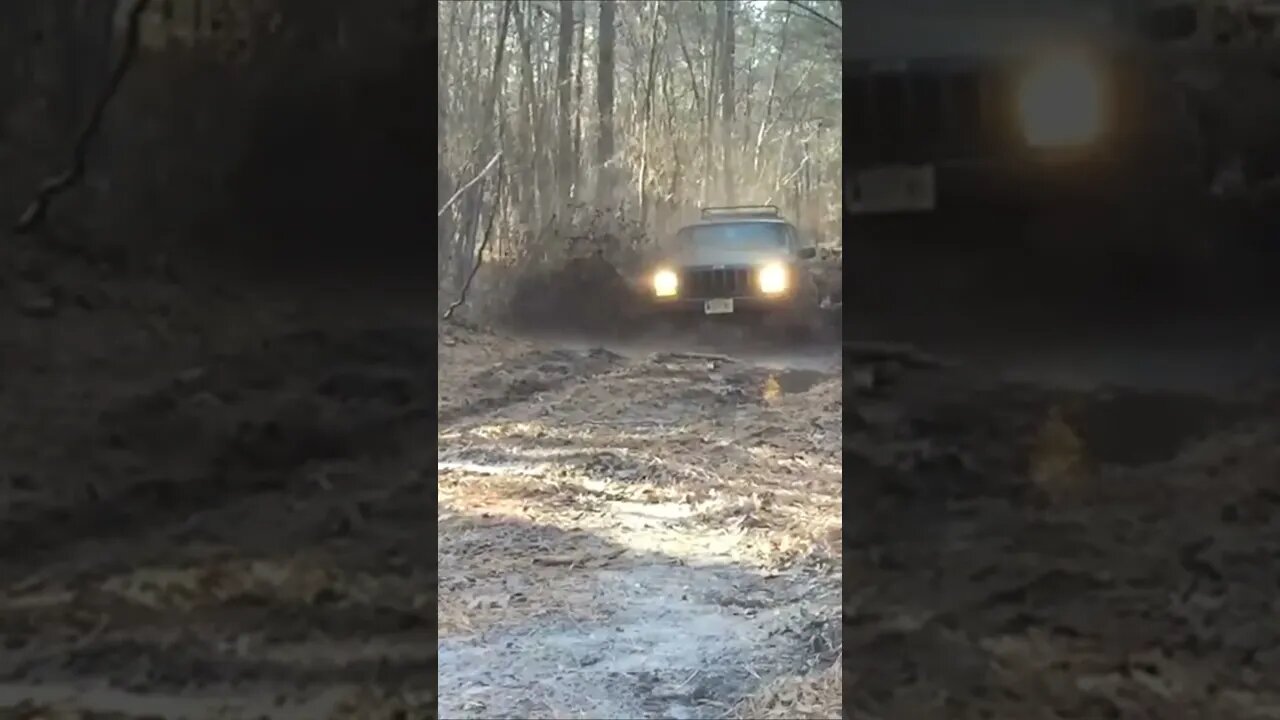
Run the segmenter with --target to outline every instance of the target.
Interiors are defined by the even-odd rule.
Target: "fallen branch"
[[[142,15],[150,4],[150,0],[136,0],[128,15],[125,44],[104,90],[99,97],[84,127],[79,133],[73,146],[71,167],[61,174],[45,181],[14,227],[15,233],[28,233],[40,224],[47,215],[48,205],[55,196],[64,192],[81,180],[85,172],[89,141],[96,135],[107,107],[119,88],[137,53],[140,21]]]
[[[449,306],[442,317],[445,321],[451,319],[455,311],[465,303],[467,293],[483,261],[485,251],[490,241],[496,217],[501,207],[501,201],[505,175],[499,170],[492,207],[481,242],[477,250],[473,265],[460,291],[458,299]],[[491,166],[500,159],[501,151],[490,162]],[[488,165],[486,168],[472,183],[479,179],[488,169]]]
[[[438,212],[438,218],[442,217],[445,212],[470,188],[482,179],[498,162],[502,154],[499,150],[480,172],[472,179],[458,189],[441,207]]]

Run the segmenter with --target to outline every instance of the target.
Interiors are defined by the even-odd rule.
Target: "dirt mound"
[[[630,322],[637,316],[638,306],[633,288],[615,267],[601,256],[593,255],[568,260],[564,265],[546,270],[530,270],[519,277],[512,292],[508,319],[517,327],[528,330],[581,332],[604,337],[615,337],[627,333]]]

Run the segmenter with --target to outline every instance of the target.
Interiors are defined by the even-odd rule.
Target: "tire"
[[[810,342],[818,338],[823,329],[823,312],[820,308],[820,292],[813,277],[806,275],[791,307],[787,310],[782,324],[785,339],[790,342]]]

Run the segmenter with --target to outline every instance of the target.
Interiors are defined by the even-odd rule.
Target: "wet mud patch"
[[[1256,413],[1248,408],[1200,396],[1144,391],[1113,390],[1096,397],[1074,400],[1075,412],[1068,411],[1069,420],[1077,424],[1083,442],[1098,462],[1129,466],[1138,466],[1170,460],[1191,442],[1244,419]]]
[[[796,397],[824,382],[838,383],[838,375],[797,369],[793,374],[758,366],[729,356],[688,353],[660,353],[638,360],[609,355],[613,365],[583,380],[546,387],[538,395],[539,403],[499,403],[493,406],[509,422],[526,422],[525,433],[542,433],[540,440],[548,442],[575,436],[579,439],[604,427],[632,434],[672,434],[692,421],[730,422],[740,411],[753,415],[759,407],[774,405],[782,395],[777,378],[782,375]]]
[[[87,464],[83,485],[67,487],[51,504],[11,507],[0,520],[0,539],[7,550],[22,550],[25,561],[34,561],[36,552],[54,552],[72,543],[95,537],[132,537],[168,527],[198,511],[208,511],[247,496],[297,490],[306,470],[328,463],[379,461],[399,455],[408,429],[430,423],[430,340],[417,330],[389,329],[348,334],[294,333],[265,339],[260,347],[243,354],[220,357],[123,396],[98,414],[95,432],[82,452]]]
[[[758,365],[748,360],[729,356],[656,354],[650,358],[650,363],[639,376],[668,379],[686,379],[690,382],[682,384],[683,399],[693,402],[711,401],[730,406],[749,403],[759,405],[773,404],[784,395],[802,395],[823,383],[838,382],[840,378],[836,372],[803,368],[777,368]]]
[[[421,532],[426,498],[402,492],[431,470],[416,441],[435,422],[429,400],[435,381],[430,329],[412,309],[421,295],[401,295],[397,306],[381,291],[340,295],[303,288],[250,288],[237,278],[214,278],[194,268],[141,266],[150,260],[128,250],[118,262],[94,252],[64,253],[58,228],[31,239],[46,271],[20,278],[36,293],[0,308],[5,348],[0,393],[9,412],[2,426],[4,466],[0,488],[0,717],[390,717],[401,690],[428,685],[435,647],[424,608],[434,607],[434,556]],[[325,557],[323,572],[291,581],[280,567],[311,553]],[[407,717],[433,717],[434,700],[398,704]],[[73,238],[90,246],[111,240],[95,236]]]
[[[571,384],[581,382],[614,369],[621,364],[623,357],[602,348],[581,351],[557,349],[551,350],[539,350],[494,364],[468,377],[459,385],[440,383],[438,400],[439,420],[441,424],[453,422],[463,417],[480,414],[527,401],[540,394],[559,389]]]
[[[812,370],[796,369],[771,373],[770,377],[777,386],[779,392],[785,394],[804,393],[818,384],[833,379],[830,374]]]
[[[865,384],[845,383],[846,425],[847,474],[867,473],[881,498],[896,495],[939,502],[991,496],[1005,502],[1032,501],[1033,496],[1056,493],[1054,486],[1068,485],[1089,493],[1106,489],[1100,477],[1111,469],[1135,469],[1172,462],[1196,444],[1264,416],[1264,407],[1230,399],[1123,388],[1084,392],[1006,383],[953,370],[905,370],[887,390],[868,380]]]
[[[1099,717],[1174,716],[1241,718],[1263,716],[1280,696],[1280,687],[1262,677],[1279,667],[1275,656],[1259,649],[1274,641],[1270,629],[1256,624],[1276,581],[1271,555],[1280,550],[1280,530],[1272,502],[1258,499],[1276,492],[1280,456],[1271,448],[1277,434],[1261,403],[1120,388],[1083,392],[1002,383],[957,370],[906,372],[890,393],[844,387],[852,423],[846,423],[844,481],[851,495],[844,518],[845,577],[861,578],[846,594],[844,615],[846,712],[854,716],[930,718],[1039,717],[1048,709],[1056,716]]]

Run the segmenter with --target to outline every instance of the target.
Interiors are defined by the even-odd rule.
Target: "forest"
[[[838,244],[840,209],[840,114],[841,4],[833,1],[639,1],[505,0],[439,4],[438,263],[442,289],[459,287],[478,261],[507,265],[560,256],[585,242],[621,257],[632,257],[708,204],[774,204],[818,243]]]

